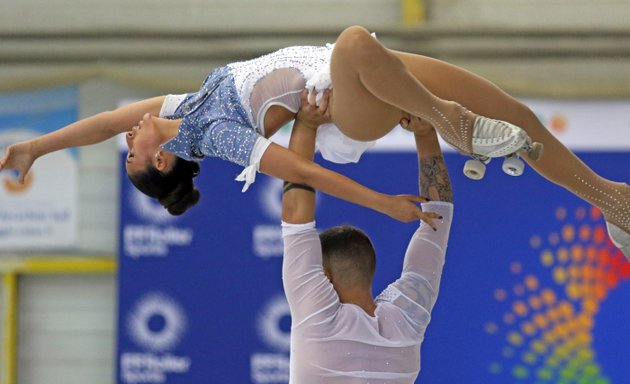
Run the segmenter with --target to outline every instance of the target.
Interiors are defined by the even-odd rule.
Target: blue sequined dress
[[[246,181],[245,189],[253,182],[260,159],[270,143],[265,137],[264,117],[270,106],[279,105],[294,113],[300,109],[301,93],[305,87],[322,89],[331,87],[330,72],[330,58],[333,45],[322,46],[298,46],[285,48],[255,59],[230,64],[213,70],[207,77],[198,92],[184,95],[168,95],[162,109],[161,117],[182,120],[177,137],[163,144],[162,148],[184,159],[199,161],[207,156],[218,157],[246,167],[239,179]],[[367,148],[372,144],[360,144]]]

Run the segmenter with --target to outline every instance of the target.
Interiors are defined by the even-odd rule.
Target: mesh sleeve
[[[297,326],[316,315],[330,316],[330,312],[334,312],[339,304],[339,299],[332,285],[323,272],[321,245],[317,231],[313,223],[299,227],[289,224],[283,223],[284,254],[282,272],[284,289],[290,307],[293,327]]]
[[[437,299],[442,272],[453,213],[453,204],[443,202],[423,203],[423,210],[440,214],[444,219],[436,221],[437,232],[423,222],[413,235],[406,252],[401,277],[389,286],[377,299],[389,301],[400,307],[417,322],[428,322],[429,316]]]

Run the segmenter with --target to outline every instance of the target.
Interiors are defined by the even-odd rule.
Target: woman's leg
[[[601,177],[595,173],[566,147],[543,125],[529,108],[507,94],[490,82],[466,70],[435,59],[422,56],[397,52],[392,52],[401,59],[409,71],[435,95],[442,98],[455,101],[474,112],[492,118],[507,121],[520,127],[528,133],[533,140],[544,144],[544,155],[537,161],[527,161],[540,174],[551,181],[564,187],[593,205],[601,209],[607,220],[630,233],[630,187],[623,183],[616,183]]]
[[[331,76],[335,92],[332,99],[332,113],[335,124],[349,137],[359,140],[374,140],[383,136],[397,124],[401,117],[401,110],[405,111],[429,121],[448,142],[465,152],[472,152],[472,129],[476,116],[457,103],[437,97],[410,73],[397,55],[384,47],[364,29],[360,27],[349,27],[339,36],[332,54],[331,63]]]
[[[359,140],[373,140],[386,134],[399,120],[401,109],[431,122],[444,139],[460,149],[473,147],[470,142],[463,143],[465,138],[471,136],[472,124],[477,114],[509,122],[523,128],[533,140],[544,144],[544,153],[541,159],[529,164],[543,176],[601,209],[607,220],[630,233],[630,187],[622,183],[615,183],[598,176],[560,142],[541,124],[532,111],[488,81],[465,70],[441,61],[422,56],[397,52],[386,49],[363,28],[351,27],[344,31],[337,41],[331,60],[331,75],[335,89],[332,102],[333,120],[345,134]]]

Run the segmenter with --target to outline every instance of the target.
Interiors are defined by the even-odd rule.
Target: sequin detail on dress
[[[207,156],[218,157],[243,166],[248,166],[252,149],[260,135],[255,130],[242,106],[234,85],[233,77],[227,67],[220,67],[210,73],[198,92],[188,95],[169,119],[182,119],[177,136],[163,145],[162,148],[186,160],[202,160]]]

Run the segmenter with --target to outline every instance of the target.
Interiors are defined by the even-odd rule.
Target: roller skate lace
[[[528,142],[529,138],[525,131],[518,127],[510,123],[504,121],[492,119],[481,116],[477,116],[474,124],[472,144],[472,149],[474,154],[488,157],[500,157],[509,155],[518,151],[524,147]]]

